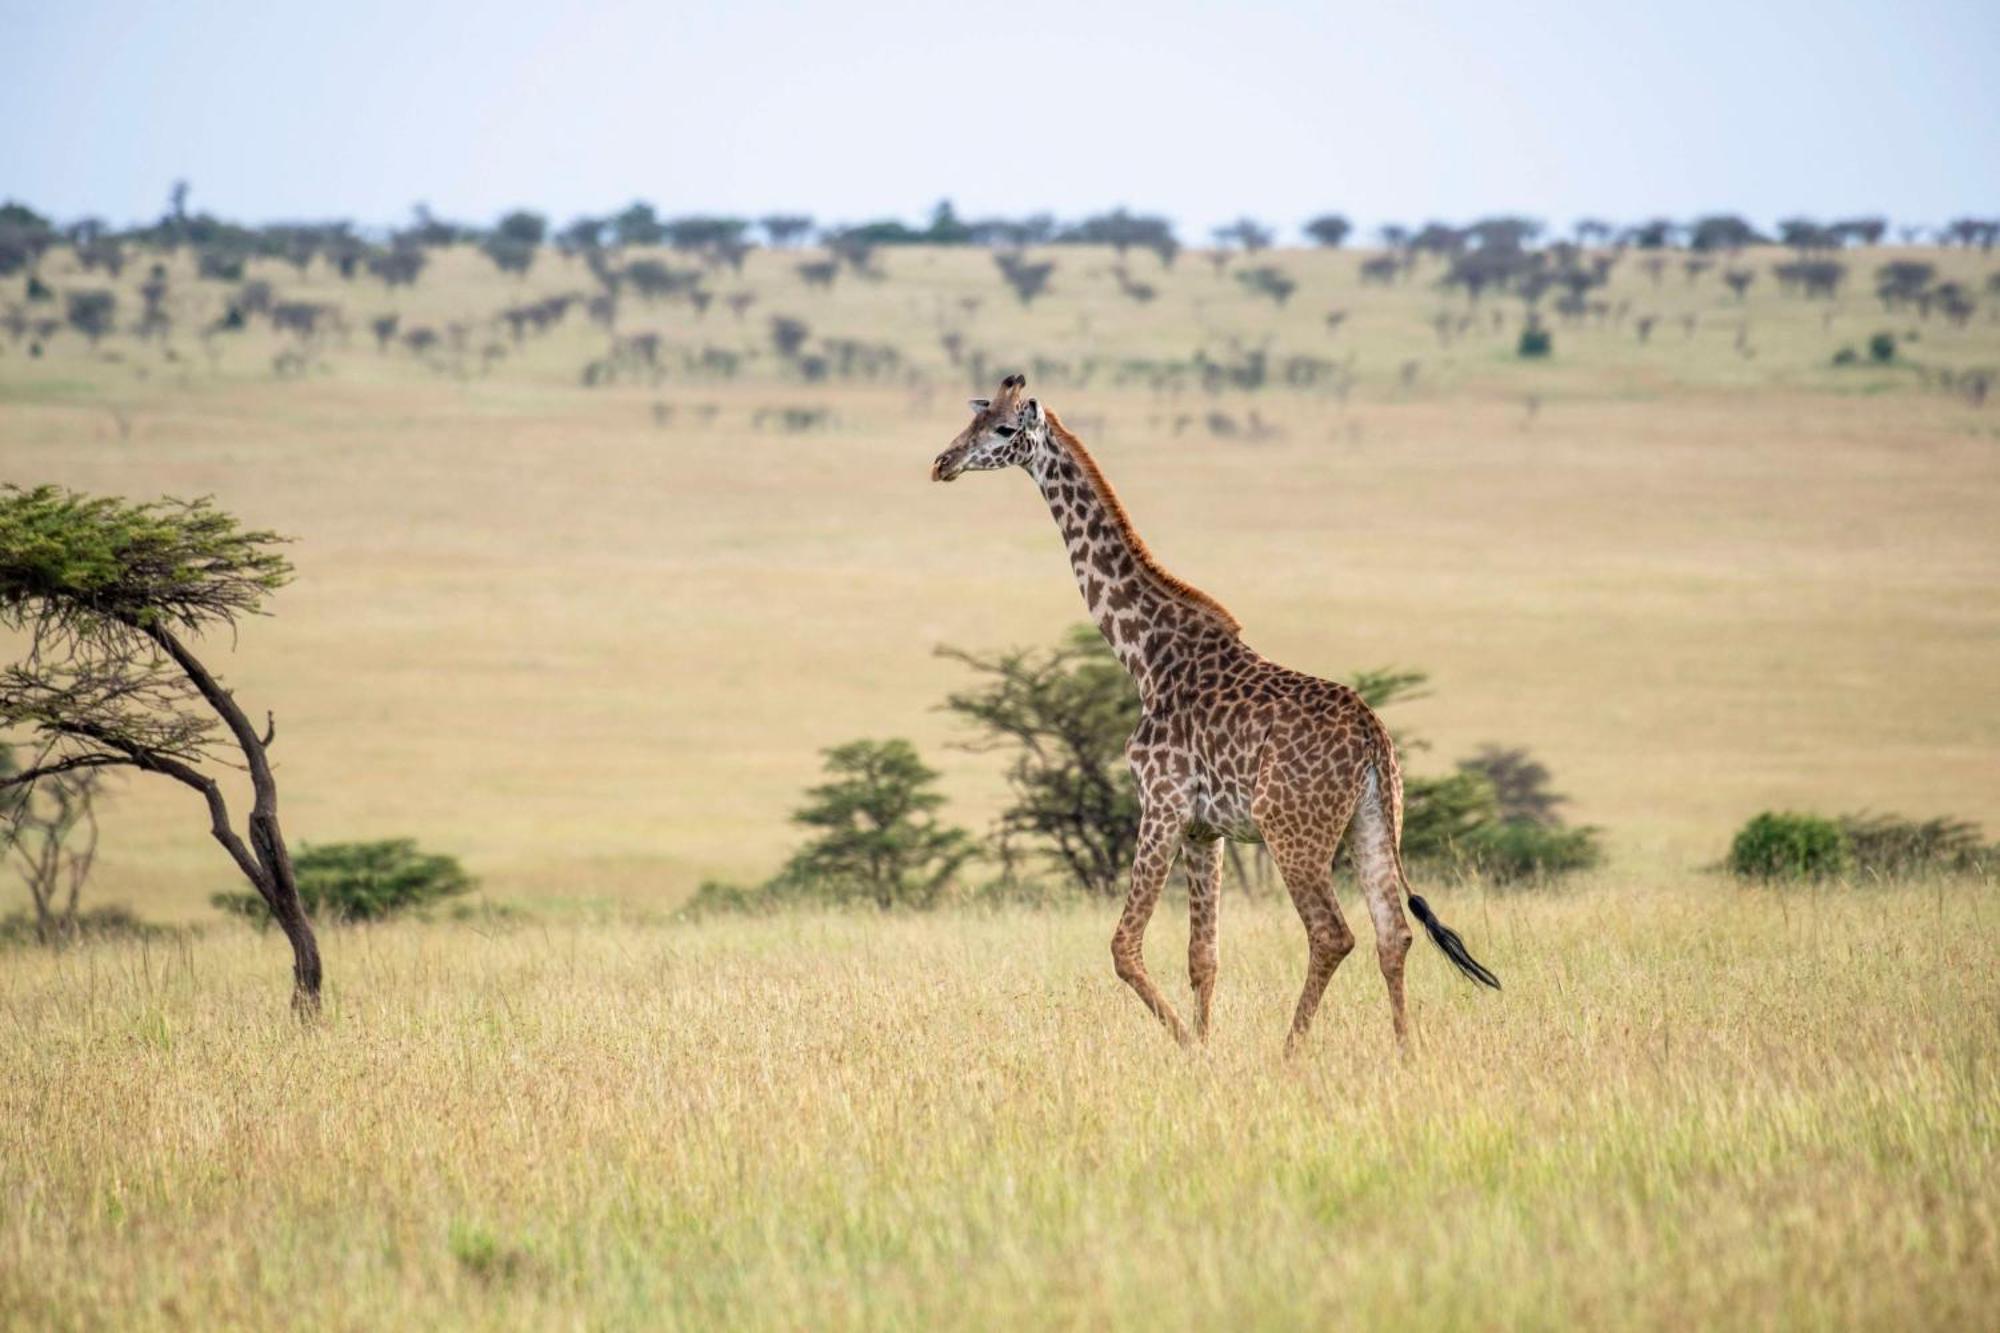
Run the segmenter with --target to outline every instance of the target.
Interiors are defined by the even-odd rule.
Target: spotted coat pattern
[[[1309,961],[1286,1044],[1290,1050],[1305,1037],[1331,976],[1356,943],[1334,893],[1330,867],[1345,835],[1373,925],[1396,1038],[1407,1039],[1403,970],[1412,935],[1402,906],[1402,780],[1389,733],[1355,690],[1271,663],[1242,642],[1235,617],[1214,600],[1166,572],[1139,537],[1122,505],[1083,443],[1025,393],[1025,378],[1009,375],[995,398],[973,400],[974,420],[933,463],[932,478],[949,482],[965,471],[1021,466],[1034,478],[1058,526],[1088,612],[1139,688],[1143,714],[1127,748],[1143,811],[1130,888],[1110,949],[1116,973],[1177,1039],[1207,1038],[1217,971],[1218,839],[1266,842],[1306,929]],[[1195,1001],[1193,1033],[1153,982],[1143,959],[1143,936],[1177,855],[1188,872],[1191,921],[1189,970]]]

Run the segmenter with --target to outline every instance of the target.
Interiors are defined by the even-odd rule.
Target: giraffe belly
[[[1263,839],[1251,815],[1249,794],[1207,789],[1196,793],[1190,819],[1191,831],[1197,837],[1224,838],[1239,842],[1259,843]]]

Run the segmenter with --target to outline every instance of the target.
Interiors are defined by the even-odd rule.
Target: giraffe
[[[995,398],[971,400],[973,419],[932,463],[931,479],[948,483],[966,472],[1023,467],[1036,482],[1061,532],[1086,608],[1140,692],[1143,715],[1126,748],[1140,797],[1141,819],[1129,891],[1110,945],[1114,970],[1181,1044],[1208,1038],[1218,962],[1219,843],[1224,839],[1266,843],[1308,934],[1308,966],[1285,1046],[1289,1054],[1302,1044],[1332,975],[1356,943],[1335,896],[1331,872],[1335,853],[1346,836],[1370,916],[1397,1043],[1408,1044],[1403,968],[1411,939],[1402,900],[1458,970],[1495,990],[1500,982],[1410,888],[1400,858],[1404,788],[1393,744],[1382,722],[1351,688],[1271,663],[1241,641],[1239,622],[1221,603],[1168,572],[1144,543],[1104,473],[1080,440],[1027,392],[1024,375],[1003,378]],[[1188,964],[1195,1005],[1192,1033],[1154,983],[1143,959],[1143,937],[1177,855],[1186,867],[1191,925]]]

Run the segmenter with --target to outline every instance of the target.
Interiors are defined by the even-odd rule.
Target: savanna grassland
[[[257,264],[283,298],[337,304],[347,333],[196,335],[231,292],[168,260],[176,336],[0,344],[0,479],[138,496],[210,494],[252,523],[291,533],[298,581],[215,655],[246,704],[276,710],[287,831],[304,842],[407,834],[460,857],[511,916],[326,931],[328,1012],[306,1033],[284,1011],[284,948],[206,906],[230,874],[182,789],[129,778],[109,796],[94,899],[204,928],[193,937],[0,955],[0,1323],[69,1327],[694,1326],[1984,1326],[2000,1299],[2000,899],[1989,882],[1746,890],[1712,871],[1736,825],[1765,807],[1947,813],[2000,825],[2000,406],[1944,384],[2000,362],[1992,298],[1964,325],[1877,304],[1867,275],[1899,251],[1848,252],[1850,283],[1831,301],[1778,292],[1768,249],[1731,261],[1761,274],[1741,301],[1707,274],[1617,265],[1601,317],[1550,321],[1553,356],[1519,359],[1520,301],[1439,291],[1434,267],[1366,286],[1353,252],[1263,254],[1299,284],[1282,307],[1195,256],[1125,262],[1156,299],[1121,296],[1109,250],[1055,248],[1050,294],[1022,308],[980,250],[880,250],[881,277],[802,286],[793,255],[759,251],[713,286],[756,293],[748,311],[626,302],[615,336],[659,333],[661,369],[580,382],[614,337],[577,313],[517,342],[491,318],[504,307],[593,285],[581,262],[546,253],[519,279],[464,248],[436,256],[413,290]],[[1433,691],[1392,718],[1430,741],[1417,772],[1488,741],[1530,745],[1608,848],[1604,868],[1554,892],[1437,885],[1433,897],[1508,987],[1474,994],[1421,942],[1410,969],[1417,1049],[1398,1060],[1369,949],[1341,968],[1303,1059],[1278,1058],[1305,951],[1288,905],[1227,898],[1217,1033],[1203,1053],[1174,1050],[1109,973],[1109,908],[676,922],[670,914],[703,877],[768,874],[799,835],[785,820],[824,746],[856,736],[910,736],[945,774],[950,817],[978,829],[998,808],[1002,777],[935,706],[964,673],[932,649],[1049,643],[1080,611],[1047,513],[1018,476],[927,482],[928,460],[961,424],[974,360],[1015,370],[1091,444],[1165,563],[1232,607],[1262,652],[1328,676],[1389,664],[1428,670]],[[1117,368],[1261,346],[1341,367],[1316,388],[1169,389]],[[898,351],[894,375],[807,380],[770,350],[770,318]],[[1178,1001],[1186,926],[1170,905],[1153,928],[1152,967]],[[1920,256],[1976,292],[2000,259],[1955,249]],[[376,348],[369,320],[439,330],[441,349]],[[54,251],[41,270],[53,287],[110,285]],[[1876,332],[1899,335],[1890,364],[1867,359]],[[129,317],[144,262],[116,284]]]

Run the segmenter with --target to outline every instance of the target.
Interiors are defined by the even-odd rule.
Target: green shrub
[[[1850,867],[1850,851],[1847,837],[1838,823],[1816,815],[1764,812],[1754,817],[1735,835],[1726,864],[1738,876],[1767,879],[1818,879],[1840,875]]]
[[[299,895],[306,912],[317,919],[351,922],[381,920],[469,892],[477,883],[452,856],[420,852],[412,838],[302,846],[293,861]],[[269,909],[261,897],[250,892],[215,894],[210,901],[222,910],[247,917],[261,925],[270,923]]]
[[[1467,865],[1489,880],[1503,884],[1542,881],[1595,867],[1602,860],[1595,829],[1587,826],[1572,828],[1554,827],[1520,818],[1483,825],[1468,834],[1458,846]]]
[[[870,741],[855,740],[822,752],[828,781],[807,791],[808,802],[793,814],[793,821],[821,831],[818,836],[798,850],[774,879],[755,889],[715,880],[704,882],[680,913],[683,917],[768,911],[798,903],[869,903],[881,909],[934,907],[943,900],[962,866],[976,855],[977,845],[965,831],[940,824],[934,814],[945,798],[934,790],[938,774],[923,764],[913,746],[905,740]]]
[[[1553,346],[1552,335],[1547,328],[1538,324],[1532,323],[1523,328],[1517,344],[1517,353],[1519,357],[1527,359],[1546,358],[1552,354]]]
[[[1464,863],[1467,849],[1476,835],[1498,822],[1498,802],[1492,783],[1481,773],[1460,771],[1444,777],[1405,776],[1402,854],[1407,862],[1431,862]]]
[[[1894,361],[1897,353],[1897,340],[1893,332],[1881,331],[1871,336],[1867,345],[1870,358],[1878,364],[1886,364]]]
[[[1843,346],[1833,355],[1832,364],[1839,367],[1851,366],[1859,363],[1859,355],[1852,346]]]

